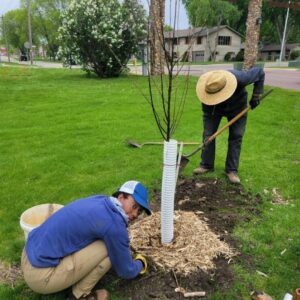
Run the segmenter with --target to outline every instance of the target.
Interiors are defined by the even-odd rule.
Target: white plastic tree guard
[[[172,139],[164,142],[163,167],[162,189],[161,196],[161,244],[167,244],[172,242],[174,235],[174,203],[177,172],[177,141]]]

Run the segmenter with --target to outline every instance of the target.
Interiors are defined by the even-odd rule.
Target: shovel
[[[131,140],[127,140],[127,144],[130,146],[137,148],[141,148],[146,145],[163,145],[164,143],[163,141],[159,142],[145,142],[141,144],[140,144],[135,141]],[[182,142],[184,146],[185,145],[198,145],[201,143],[197,142]],[[179,143],[181,143],[180,141]]]
[[[181,158],[179,165],[180,170],[184,169],[187,164],[188,164],[189,160],[188,158],[195,154],[206,146],[211,142],[219,135],[231,125],[241,118],[244,115],[250,110],[251,110],[251,106],[248,105],[248,106],[232,119],[221,128],[214,133],[214,134],[209,137],[198,147],[190,153],[186,155],[182,155]],[[271,89],[265,93],[261,96],[260,101],[267,96],[274,90],[272,89]]]

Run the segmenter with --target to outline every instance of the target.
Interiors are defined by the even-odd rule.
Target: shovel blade
[[[182,156],[180,161],[179,168],[179,173],[183,171],[183,170],[187,165],[189,163],[189,159],[187,157],[183,156]]]
[[[141,148],[142,146],[136,142],[132,140],[127,140],[128,147],[129,146],[136,148]]]

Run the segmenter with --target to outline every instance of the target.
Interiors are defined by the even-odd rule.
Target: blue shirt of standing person
[[[113,196],[97,195],[75,201],[65,206],[52,215],[41,225],[30,232],[22,256],[22,269],[26,283],[35,292],[48,295],[71,287],[68,299],[88,299],[94,286],[112,266],[118,275],[123,278],[130,279],[144,273],[147,268],[146,258],[139,254],[133,259],[130,251],[127,227],[129,222],[134,221],[144,210],[148,215],[152,214],[148,203],[148,193],[145,187],[138,181],[128,181],[123,184]],[[93,295],[94,299],[108,299],[108,292],[104,289],[95,291]]]

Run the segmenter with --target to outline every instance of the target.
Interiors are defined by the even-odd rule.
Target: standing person
[[[252,96],[249,103],[252,109],[259,105],[260,101],[260,97],[263,92],[265,74],[262,68],[255,67],[247,71],[232,70],[228,71],[221,70],[208,72],[202,75],[198,81],[196,91],[198,97],[202,103],[203,117],[203,141],[216,132],[223,116],[229,121],[235,117],[240,112],[247,107],[247,95],[246,86],[250,84],[254,84]],[[229,127],[229,132],[227,156],[225,166],[225,172],[230,182],[235,183],[240,183],[240,179],[238,175],[238,171],[242,140],[245,131],[247,115],[244,115]],[[215,152],[215,139],[202,149],[200,167],[193,170],[193,174],[203,174],[214,170]]]
[[[71,287],[67,300],[84,299],[103,300],[109,298],[108,292],[104,289],[91,293],[92,289],[112,266],[119,276],[126,279],[130,279],[146,272],[147,266],[146,258],[139,254],[133,260],[130,252],[127,228],[128,222],[134,221],[144,210],[148,215],[152,214],[148,203],[148,190],[138,181],[128,181],[123,184],[113,196],[98,195],[74,201],[59,210],[51,216],[41,225],[29,233],[28,239],[23,251],[21,264],[25,281],[32,290],[38,293],[45,294],[54,293]]]

